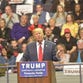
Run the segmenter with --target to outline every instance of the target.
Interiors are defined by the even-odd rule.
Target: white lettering
[[[40,63],[37,63],[36,66],[36,68],[41,68],[40,65]]]
[[[41,66],[41,68],[44,68],[45,67],[45,63],[42,63]]]
[[[41,68],[42,69],[47,65],[44,63],[22,63],[21,65],[24,70],[24,68],[29,69],[27,68],[31,69],[30,68],[32,69],[36,68],[37,69]]]
[[[25,66],[25,64],[21,64],[22,66],[23,69]]]
[[[30,64],[26,64],[26,68],[30,68]]]
[[[35,64],[30,64],[31,68],[35,68]]]

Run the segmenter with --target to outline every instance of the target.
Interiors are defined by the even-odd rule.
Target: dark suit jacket
[[[55,48],[55,44],[49,41],[45,41],[44,43],[44,47],[43,58],[44,61],[48,61],[57,60],[56,56],[55,58],[56,53]],[[34,42],[30,44],[27,46],[26,52],[25,52],[23,57],[22,60],[23,61],[38,61],[37,52],[36,42]]]

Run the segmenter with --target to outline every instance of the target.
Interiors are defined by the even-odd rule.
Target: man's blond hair
[[[42,35],[43,37],[44,35],[43,29],[39,28],[37,28],[32,31],[33,37],[36,32],[40,32]]]

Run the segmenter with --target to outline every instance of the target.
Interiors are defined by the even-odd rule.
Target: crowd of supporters
[[[43,3],[43,5],[39,3],[35,4],[35,11],[30,15],[26,14],[23,14],[20,16],[13,11],[12,6],[7,2],[9,1],[1,0],[6,2],[5,3],[4,5],[1,5],[0,20],[0,63],[4,64],[8,63],[10,65],[15,65],[22,57],[24,52],[25,52],[27,44],[31,43],[31,42],[35,41],[33,37],[33,30],[36,28],[42,28],[44,32],[45,35],[44,38],[46,40],[54,42],[56,45],[56,55],[59,60],[60,63],[75,62],[82,62],[83,60],[83,13],[81,7],[83,3],[83,0],[54,0],[55,1],[53,4],[53,0],[47,0]],[[49,4],[51,1],[51,7],[49,8],[47,4]],[[80,53],[80,57],[79,59],[79,55]],[[65,4],[66,3],[68,4]]]

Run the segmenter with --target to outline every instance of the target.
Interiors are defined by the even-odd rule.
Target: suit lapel
[[[45,40],[44,44],[44,48],[43,55],[43,60],[45,56],[47,51],[47,42]]]
[[[34,59],[38,60],[37,54],[37,50],[36,41],[33,45],[33,49],[32,47],[34,55],[32,56],[35,56]]]

